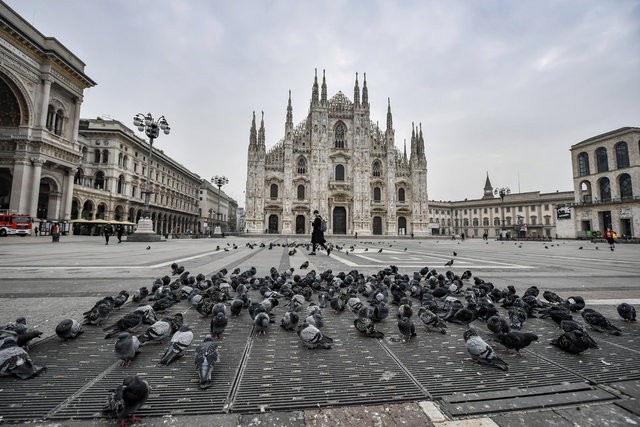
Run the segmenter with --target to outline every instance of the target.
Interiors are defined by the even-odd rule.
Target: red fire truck
[[[32,234],[32,218],[29,216],[3,212],[0,212],[0,236],[15,235],[27,236]]]

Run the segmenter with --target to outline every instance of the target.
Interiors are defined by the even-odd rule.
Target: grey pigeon
[[[139,326],[143,323],[144,319],[144,314],[140,312],[135,311],[125,315],[114,324],[110,326],[102,329],[107,333],[104,338],[108,339],[119,334],[120,332],[127,331],[131,331]]]
[[[469,328],[463,334],[467,351],[475,362],[494,366],[504,371],[508,371],[508,364],[497,355],[491,346],[482,339],[473,328]]]
[[[610,322],[607,318],[600,313],[592,309],[585,308],[581,313],[582,316],[585,321],[590,327],[599,332],[605,332],[611,335],[621,335],[621,330]]]
[[[214,339],[220,339],[226,328],[228,323],[228,318],[224,312],[218,312],[211,320],[210,324],[210,328],[211,334]]]
[[[376,338],[380,339],[384,337],[383,333],[375,330],[375,323],[371,319],[367,318],[360,317],[354,320],[354,326],[363,336],[372,338]]]
[[[580,330],[576,329],[568,332],[564,332],[561,336],[551,341],[551,344],[557,347],[566,352],[573,354],[578,354],[586,350],[591,347],[590,341],[586,335]]]
[[[211,337],[206,337],[202,343],[196,348],[195,355],[195,364],[198,372],[200,383],[200,388],[205,389],[211,387],[211,374],[215,363],[219,363],[218,344],[215,343]]]
[[[143,322],[146,324],[152,324],[158,321],[155,311],[151,305],[140,305],[133,311],[136,312],[141,313],[143,317]]]
[[[426,308],[422,307],[418,310],[418,317],[425,326],[426,330],[431,330],[432,327],[442,334],[446,334],[446,325],[439,316]]]
[[[296,312],[290,311],[286,311],[288,312],[285,312],[281,321],[281,327],[286,330],[291,331],[296,330],[299,320],[299,316]]]
[[[319,329],[312,325],[301,324],[298,328],[297,332],[300,339],[302,343],[306,348],[311,349],[319,348],[328,349],[332,348],[333,343],[333,339],[329,337],[324,335]]]
[[[14,375],[21,379],[28,379],[39,375],[45,372],[47,368],[34,365],[26,350],[19,346],[13,337],[0,338],[0,377]]]
[[[543,298],[547,300],[549,302],[555,304],[560,304],[564,303],[564,299],[560,297],[555,293],[551,291],[548,290],[543,292]]]
[[[407,317],[403,317],[397,321],[397,325],[403,340],[404,341],[410,340],[416,335],[415,326],[414,322]]]
[[[194,337],[191,327],[184,323],[179,330],[174,333],[164,354],[160,361],[159,365],[168,365],[174,360],[182,356],[187,348],[191,345]]]
[[[146,402],[150,393],[150,387],[147,381],[136,375],[126,377],[121,385],[111,392],[103,409],[103,413],[110,415],[119,420],[121,426],[126,426],[126,420],[129,416],[131,423],[142,420],[134,415]]]
[[[73,319],[63,319],[57,326],[55,331],[56,331],[57,336],[66,341],[66,340],[73,339],[83,332],[82,325],[77,321]]]
[[[627,322],[637,321],[636,320],[636,311],[635,307],[627,303],[622,303],[617,306],[617,311],[621,318]]]
[[[135,290],[132,296],[132,301],[135,302],[139,302],[146,298],[149,294],[149,289],[145,286],[143,286],[136,291]]]
[[[123,305],[125,304],[129,297],[129,293],[125,290],[121,290],[114,298],[114,308],[119,308]]]
[[[133,335],[128,332],[121,332],[116,342],[115,343],[114,350],[118,357],[122,361],[121,365],[125,366],[129,366],[132,362],[135,357],[139,352],[140,342],[137,336]]]
[[[16,321],[8,324],[0,328],[0,334],[5,333],[9,333],[15,337],[18,346],[23,347],[28,346],[29,342],[33,339],[38,337],[42,335],[42,332],[31,328],[27,326],[26,322],[26,318],[20,317],[16,319]]]
[[[508,314],[510,321],[510,327],[513,329],[521,329],[523,324],[527,318],[527,314],[524,309],[520,307],[513,306],[508,309]]]
[[[173,333],[170,322],[166,318],[156,322],[152,325],[140,336],[139,340],[141,345],[150,342],[158,342],[170,337]]]
[[[290,311],[296,312],[300,311],[303,306],[305,302],[305,299],[303,295],[299,294],[294,294],[289,303],[289,307]]]
[[[260,312],[255,316],[254,323],[257,335],[266,335],[269,327],[270,321],[270,315],[264,312]]]

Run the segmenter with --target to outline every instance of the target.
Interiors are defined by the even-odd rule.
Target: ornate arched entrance
[[[304,215],[298,215],[297,217],[296,215],[296,220],[295,233],[298,234],[305,234],[306,224],[306,219]]]
[[[332,226],[333,234],[346,234],[347,226],[346,219],[346,211],[345,207],[338,206],[340,207],[334,207],[333,211]]]

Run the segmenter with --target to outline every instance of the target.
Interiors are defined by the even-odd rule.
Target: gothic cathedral
[[[424,236],[428,233],[427,166],[422,129],[412,126],[410,157],[407,156],[406,141],[403,153],[395,147],[391,108],[389,102],[384,132],[371,118],[367,84],[365,74],[361,93],[356,73],[353,102],[340,91],[328,100],[325,73],[319,88],[316,70],[308,116],[294,128],[290,93],[287,107],[284,137],[272,149],[266,150],[264,120],[257,130],[254,111],[249,138],[246,195],[246,233],[309,234],[313,211],[317,209],[328,222],[328,234],[343,235],[407,235]]]

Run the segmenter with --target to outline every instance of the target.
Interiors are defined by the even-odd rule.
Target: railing
[[[637,201],[640,201],[640,196],[632,196],[628,197],[622,197],[624,198],[614,197],[603,200],[587,200],[580,202],[576,202],[568,204],[572,207],[588,206],[595,205],[599,205],[617,203],[629,203]]]

